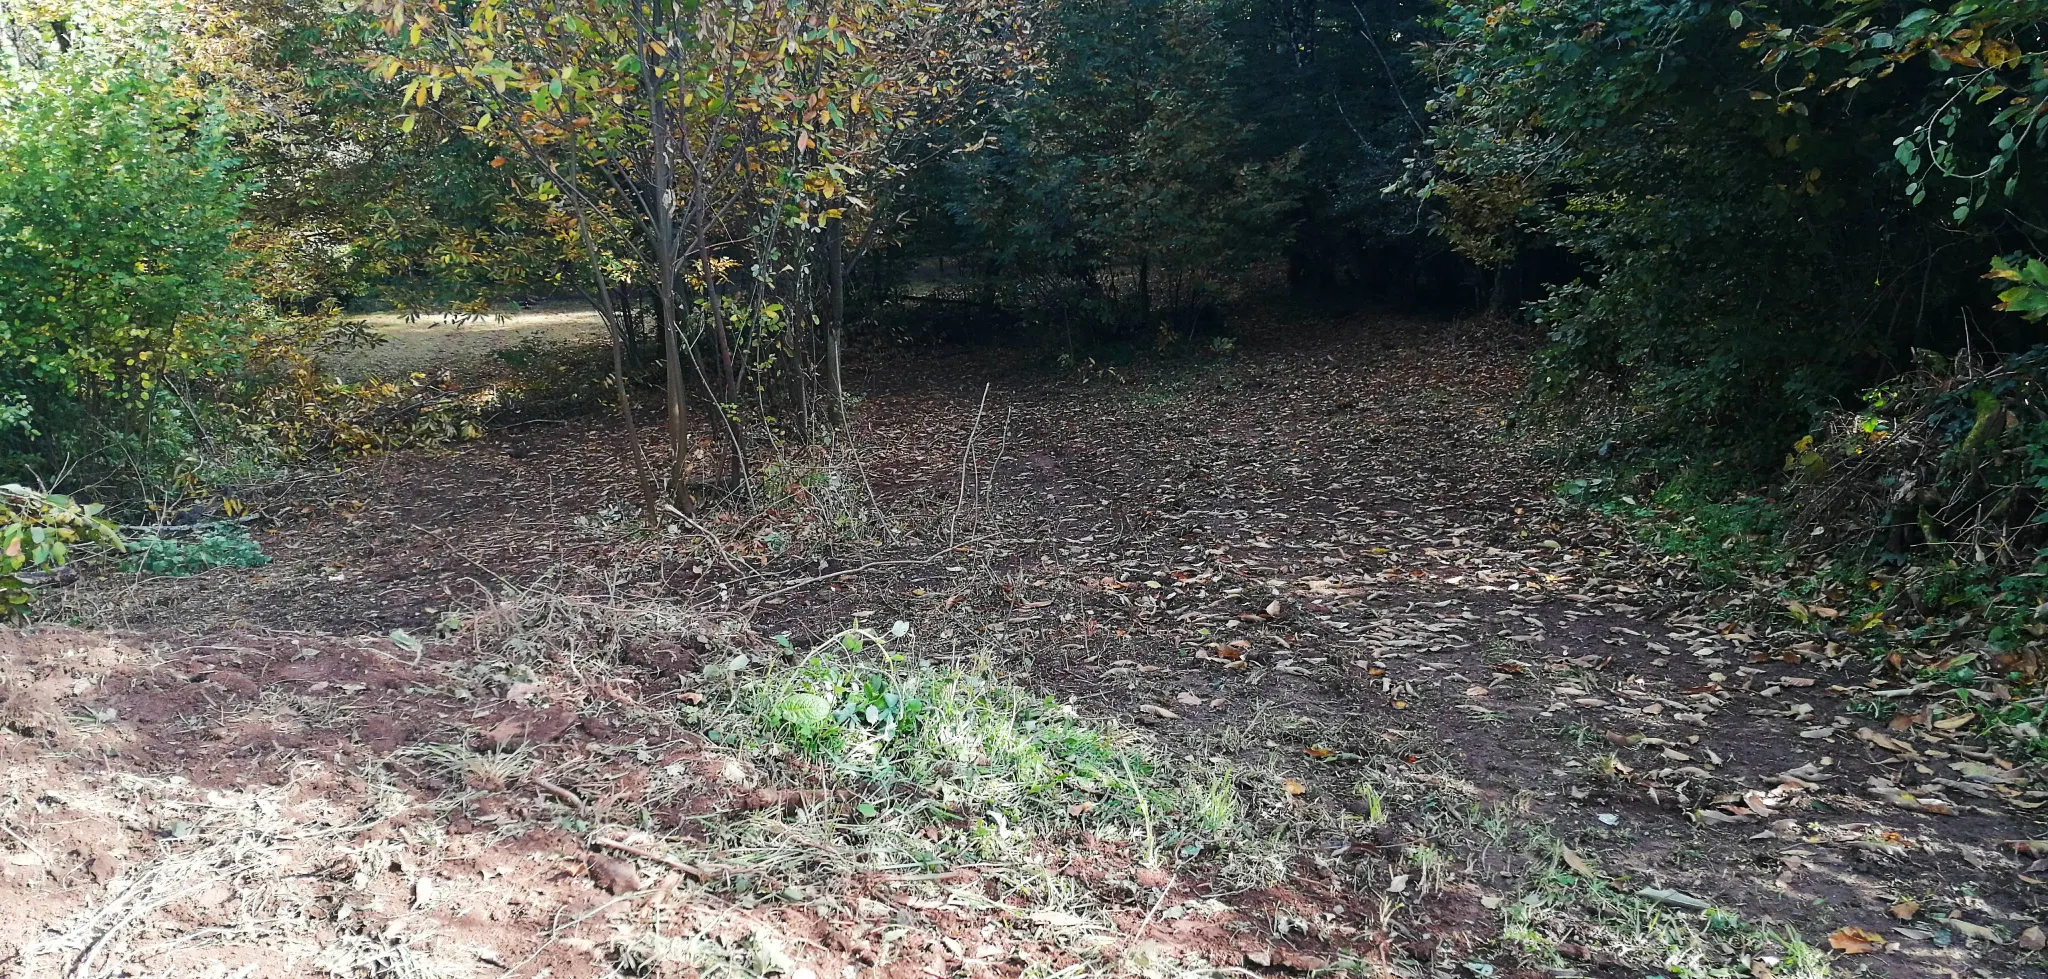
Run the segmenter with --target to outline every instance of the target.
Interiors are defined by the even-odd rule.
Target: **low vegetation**
[[[35,920],[0,936],[0,963],[30,975],[199,974],[218,945],[286,950],[247,969],[371,976],[835,976],[865,970],[1038,977],[1599,973],[1818,978],[1847,963],[2043,965],[2039,766],[2048,762],[2048,194],[2048,2],[1303,0],[0,0],[0,772],[0,894]],[[421,343],[423,333],[501,327],[521,342]]]

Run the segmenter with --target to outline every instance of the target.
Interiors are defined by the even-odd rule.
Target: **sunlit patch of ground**
[[[570,343],[601,339],[605,330],[596,312],[577,301],[548,301],[522,309],[505,309],[481,316],[426,315],[412,318],[400,313],[375,313],[353,318],[362,320],[384,341],[367,349],[332,357],[333,367],[347,375],[383,374],[388,375],[428,369],[454,368],[482,360],[495,351],[511,348],[526,342]]]

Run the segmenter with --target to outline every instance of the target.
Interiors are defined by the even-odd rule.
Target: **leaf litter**
[[[865,376],[858,457],[810,460],[873,499],[765,507],[652,535],[603,516],[627,495],[606,460],[612,436],[569,429],[535,434],[515,454],[490,444],[373,460],[276,508],[281,560],[262,571],[194,584],[133,585],[89,612],[143,631],[136,648],[159,649],[168,635],[271,650],[284,632],[435,673],[417,684],[455,712],[395,739],[346,710],[319,716],[386,767],[356,803],[406,793],[404,849],[438,825],[445,839],[487,839],[464,872],[544,870],[541,892],[584,895],[540,920],[523,910],[461,966],[423,958],[455,946],[387,935],[391,921],[460,907],[462,890],[438,875],[381,901],[378,924],[318,932],[368,944],[384,974],[829,973],[888,960],[1003,976],[1063,962],[1088,974],[1201,974],[1202,968],[1325,969],[1427,976],[1478,964],[1493,970],[1665,969],[1680,974],[1822,975],[1832,953],[1906,973],[2014,960],[2039,945],[2034,766],[1978,741],[1939,689],[1901,682],[1842,644],[1755,613],[1758,600],[1709,590],[1621,528],[1550,493],[1557,476],[1504,422],[1521,379],[1519,340],[1487,327],[1275,329],[1229,363],[1133,372],[1129,384],[1077,387],[988,359]],[[786,736],[754,741],[714,719],[732,716],[734,686],[862,623],[901,623],[919,670],[946,663],[1027,686],[1142,746],[1148,762],[1082,776],[1011,845],[1014,811],[967,812],[943,795],[913,820],[875,833],[920,793]],[[325,699],[391,696],[338,676],[279,692],[277,673],[230,664],[188,671],[216,701],[292,707],[314,683]],[[80,880],[137,855],[78,852]],[[275,759],[318,760],[321,748],[268,748]],[[1173,772],[1172,799],[1148,797],[1155,773]],[[603,655],[564,657],[557,632]],[[858,694],[838,685],[819,696],[834,705]]]

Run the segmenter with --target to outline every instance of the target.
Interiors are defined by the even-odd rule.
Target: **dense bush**
[[[239,258],[231,243],[249,187],[230,152],[228,118],[217,103],[181,92],[169,74],[148,60],[114,65],[80,53],[33,71],[19,68],[0,74],[0,426],[0,463],[13,470],[148,470],[176,455],[192,435],[195,408],[182,390],[190,381],[228,376],[242,360],[253,325],[250,290],[236,275]]]
[[[1788,542],[1817,557],[1886,570],[1884,602],[1892,613],[1943,619],[1968,613],[1982,619],[2005,644],[2028,638],[2048,597],[2048,576],[2042,575],[2043,548],[2048,546],[2048,347],[2001,361],[1924,354],[1921,368],[1868,392],[1863,410],[1835,413],[1816,437],[1800,440],[1788,464],[1793,476]]]
[[[1454,3],[1425,58],[1440,79],[1429,158],[1415,175],[1423,195],[1441,202],[1445,232],[1478,260],[1495,265],[1540,244],[1561,246],[1580,258],[1586,273],[1529,307],[1551,338],[1538,366],[1537,390],[1553,405],[1602,408],[1600,440],[1762,474],[1821,413],[1908,366],[1911,348],[1959,349],[1971,335],[2021,347],[2033,341],[2018,321],[2000,319],[1981,279],[1994,256],[2034,246],[2029,229],[2043,227],[2039,195],[1964,175],[1975,147],[1988,147],[2010,173],[2040,155],[2040,133],[1971,116],[1975,95],[1997,96],[1993,70],[1935,37],[1907,43],[1917,4],[1634,2],[1615,0],[1544,0],[1505,7]],[[1982,24],[1965,16],[1948,31],[2001,31],[2037,49],[2043,4],[2017,2],[2031,17]],[[1940,154],[1951,177],[1921,173],[1919,152]],[[1928,195],[1961,194],[1956,204],[1934,205]]]

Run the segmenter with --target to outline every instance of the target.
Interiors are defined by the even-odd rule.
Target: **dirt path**
[[[1834,638],[1721,621],[1686,591],[1684,576],[1595,519],[1559,507],[1527,441],[1502,427],[1527,354],[1517,339],[1482,329],[1381,322],[1256,334],[1232,360],[1077,385],[970,354],[873,365],[861,377],[864,472],[894,530],[881,538],[835,533],[834,489],[814,482],[781,512],[714,525],[716,550],[698,534],[647,536],[623,519],[612,436],[601,427],[563,426],[433,453],[387,457],[278,490],[269,568],[102,590],[96,615],[151,635],[195,634],[379,636],[396,627],[424,637],[449,613],[545,580],[593,600],[690,600],[802,646],[858,623],[906,622],[921,657],[987,656],[1089,715],[1149,727],[1164,752],[1233,785],[1291,887],[1320,887],[1346,940],[1273,912],[1274,943],[1320,963],[1419,975],[1825,975],[1970,976],[2040,974],[2041,869],[2024,842],[2042,836],[2034,774],[1953,733]],[[1238,952],[1234,967],[1287,970],[1272,954]]]

